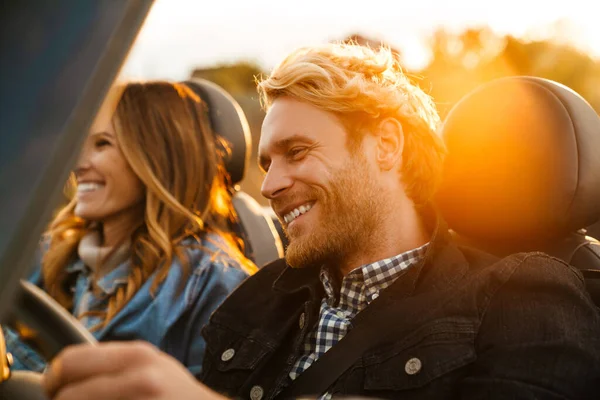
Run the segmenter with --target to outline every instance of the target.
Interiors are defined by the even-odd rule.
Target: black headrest
[[[194,78],[183,83],[190,88],[207,104],[211,126],[213,131],[226,140],[231,151],[229,156],[225,160],[225,167],[231,178],[231,183],[235,185],[241,181],[244,177],[245,171],[248,165],[251,152],[251,138],[250,129],[246,117],[239,105],[232,96],[219,86],[209,81],[197,78]]]
[[[600,218],[600,118],[590,105],[574,91],[553,81],[531,77],[510,77],[493,81],[468,94],[451,110],[442,127],[442,133],[449,153],[446,161],[443,182],[437,197],[438,206],[452,229],[462,235],[474,238],[508,240],[556,237],[584,228]]]

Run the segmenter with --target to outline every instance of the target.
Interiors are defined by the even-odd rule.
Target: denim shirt
[[[238,262],[221,249],[229,245],[217,234],[208,234],[198,243],[193,239],[185,239],[186,253],[189,258],[189,274],[186,275],[179,260],[174,259],[167,276],[152,295],[150,289],[155,273],[150,277],[124,307],[102,329],[92,329],[103,320],[94,314],[84,315],[87,311],[104,311],[109,297],[120,287],[126,285],[130,268],[128,261],[119,265],[109,273],[95,281],[96,290],[91,290],[93,277],[90,269],[79,259],[67,267],[67,271],[73,275],[73,309],[69,311],[80,320],[98,341],[133,340],[143,340],[148,341],[175,358],[195,374],[200,372],[206,343],[199,332],[212,313],[222,302],[248,275],[241,268]],[[46,367],[46,360],[20,339],[16,332],[7,327],[3,327],[8,352],[12,353],[14,361],[11,370],[29,370],[41,372]],[[29,280],[43,288],[41,271],[38,267]]]

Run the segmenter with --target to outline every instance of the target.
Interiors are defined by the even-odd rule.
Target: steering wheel
[[[43,344],[40,348],[40,353],[45,359],[50,360],[64,348],[70,345],[79,344],[96,344],[97,342],[93,335],[82,326],[79,321],[70,314],[44,291],[29,282],[21,281],[16,304],[10,317],[11,322],[18,321],[23,323],[37,332]],[[41,373],[26,371],[13,371],[9,378],[0,384],[0,400],[48,400],[41,386]]]

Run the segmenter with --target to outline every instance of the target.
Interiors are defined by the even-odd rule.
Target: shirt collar
[[[79,273],[89,271],[89,269],[81,259],[77,259],[77,260],[70,264],[65,268],[66,272],[70,274],[73,273]]]
[[[119,287],[127,284],[128,279],[131,269],[130,262],[126,261],[120,264],[115,268],[105,275],[100,278],[96,280],[97,287],[101,289],[106,295],[112,295]]]
[[[360,307],[362,303],[370,304],[374,299],[378,297],[380,291],[386,289],[404,273],[406,269],[416,264],[422,260],[429,244],[426,244],[419,247],[386,259],[363,265],[356,268],[346,275],[342,280],[339,297],[340,301],[340,306],[353,307]],[[328,268],[322,267],[320,274],[320,278],[327,295],[327,301],[331,304],[335,302],[337,296],[333,284],[333,278]]]
[[[105,295],[112,295],[121,285],[126,285],[131,268],[130,262],[128,260],[121,263],[108,273],[95,281],[95,286],[102,290]],[[65,268],[68,274],[79,273],[86,274],[88,279],[93,279],[93,275],[90,268],[86,266],[82,260],[79,259]]]

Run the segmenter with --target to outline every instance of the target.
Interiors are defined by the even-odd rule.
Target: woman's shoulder
[[[220,234],[215,232],[209,232],[200,237],[188,237],[182,243],[185,252],[190,262],[191,273],[196,275],[201,274],[212,273],[228,275],[235,277],[245,278],[254,272],[256,268],[250,260],[245,259],[242,253],[233,247],[233,244]]]

